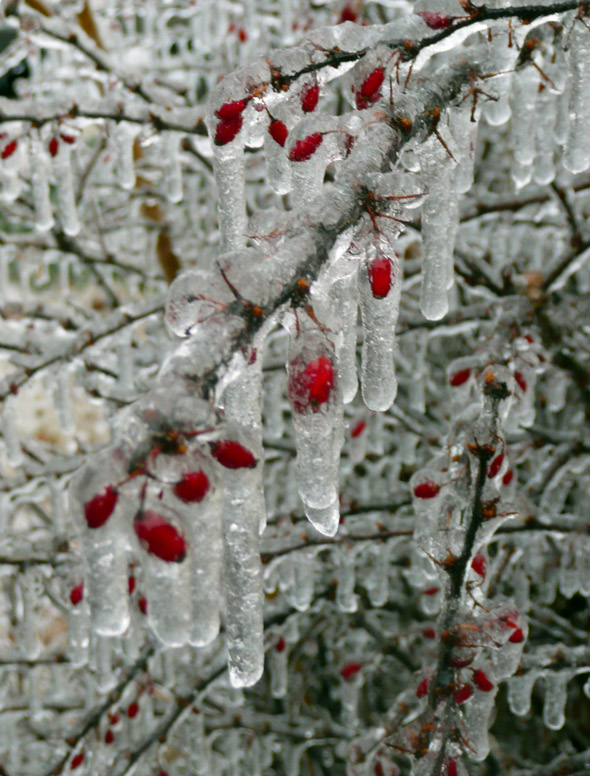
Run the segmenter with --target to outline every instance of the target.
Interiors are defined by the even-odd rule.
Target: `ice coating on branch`
[[[135,185],[136,178],[134,166],[134,143],[138,133],[138,126],[124,121],[115,124],[112,129],[112,136],[117,155],[117,168],[119,183],[124,189],[131,190]]]
[[[342,440],[342,410],[335,352],[332,344],[317,323],[301,315],[291,328],[289,344],[288,379],[288,395],[294,422],[297,449],[297,472],[300,495],[305,507],[327,511],[332,516],[338,501],[338,463]],[[324,520],[316,522],[308,515],[317,529],[332,536],[337,527],[331,520],[328,526]]]
[[[262,674],[264,661],[262,608],[263,602],[261,565],[258,541],[258,534],[261,521],[259,501],[256,496],[260,491],[260,483],[262,462],[254,458],[255,466],[251,466],[242,452],[255,449],[257,442],[250,429],[228,422],[223,428],[224,436],[217,442],[212,443],[212,453],[217,460],[223,503],[222,523],[223,539],[223,583],[226,606],[226,625],[229,675],[232,686],[239,687],[250,686],[256,683]],[[221,443],[227,444],[223,455],[216,454]],[[227,447],[228,442],[241,447],[234,452]]]
[[[428,192],[423,203],[421,220],[422,226],[422,280],[420,306],[425,317],[430,320],[438,320],[444,317],[448,310],[447,286],[449,272],[448,268],[451,263],[454,246],[450,232],[450,214],[448,204],[449,197],[454,197],[451,182],[450,159],[445,159],[446,151],[440,147],[436,138],[430,138],[422,149],[421,163],[427,184]]]
[[[169,290],[165,321],[171,332],[180,337],[186,337],[192,335],[200,325],[212,319],[218,319],[223,316],[224,306],[235,300],[230,288],[217,273],[207,270],[191,270],[178,276],[171,285]]]
[[[590,164],[590,83],[588,77],[590,69],[590,38],[585,21],[581,19],[573,22],[569,36],[569,44],[567,55],[570,77],[569,106],[570,121],[562,164],[572,173],[584,172]]]
[[[399,312],[402,278],[402,265],[390,243],[382,233],[369,249],[359,270],[359,282],[363,331],[363,341],[361,375],[361,382],[363,399],[368,408],[377,411],[385,411],[392,405],[397,392],[397,383],[393,355],[395,344],[395,328]]]
[[[129,622],[129,613],[127,593],[127,552],[130,547],[130,533],[133,503],[126,494],[121,494],[118,488],[126,473],[124,456],[117,447],[102,452],[92,460],[92,464],[80,470],[73,479],[70,490],[71,507],[81,534],[85,566],[85,590],[84,595],[89,607],[93,630],[98,634],[109,636],[119,635],[127,629]]]
[[[38,231],[44,232],[52,228],[54,221],[50,199],[49,181],[48,180],[49,160],[42,143],[34,132],[31,141],[31,179],[35,212],[35,226]]]
[[[166,196],[169,201],[175,203],[180,202],[183,197],[183,191],[182,168],[179,147],[180,138],[177,132],[168,132],[163,135],[164,153],[167,159],[166,176]]]
[[[53,165],[56,180],[59,220],[65,234],[69,236],[76,236],[80,230],[80,223],[78,215],[71,162],[72,151],[68,143],[60,143],[58,152],[54,158]]]

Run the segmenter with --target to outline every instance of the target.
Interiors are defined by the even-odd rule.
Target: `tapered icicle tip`
[[[255,665],[249,663],[247,667],[242,666],[238,664],[230,662],[228,666],[228,672],[231,686],[235,688],[250,687],[256,684],[262,676],[264,667],[264,653],[261,649],[261,661]]]
[[[425,318],[429,320],[439,320],[445,317],[449,309],[449,305],[446,292],[433,295],[428,295],[423,293],[420,302],[420,308]]]
[[[322,508],[313,507],[304,503],[305,514],[315,529],[322,534],[328,537],[333,537],[337,532],[340,519],[339,504],[337,499],[333,503],[326,507]]]

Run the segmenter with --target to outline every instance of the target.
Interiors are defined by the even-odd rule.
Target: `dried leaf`
[[[164,221],[164,212],[160,204],[157,202],[153,204],[148,204],[144,202],[141,206],[141,215],[147,219],[153,221],[160,223]]]
[[[100,49],[105,50],[105,47],[102,42],[90,4],[90,0],[85,0],[83,10],[77,15],[78,23],[87,36],[91,38]]]
[[[46,17],[51,17],[52,15],[51,10],[40,0],[25,0],[25,4],[42,15]]]
[[[180,269],[180,260],[173,250],[169,234],[166,230],[161,230],[158,236],[156,247],[157,257],[168,283],[172,283]]]

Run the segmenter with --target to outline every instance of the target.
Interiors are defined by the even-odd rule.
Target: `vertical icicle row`
[[[386,411],[394,401],[397,393],[397,384],[393,354],[395,343],[395,328],[399,314],[402,280],[402,265],[393,248],[384,235],[380,235],[365,257],[363,265],[359,270],[359,283],[363,329],[363,340],[361,374],[362,395],[367,408],[377,411]]]
[[[61,226],[65,234],[71,236],[76,236],[80,230],[80,224],[76,202],[74,180],[71,162],[72,151],[68,143],[60,143],[54,159],[54,170],[57,188],[58,212]]]
[[[290,330],[288,370],[288,394],[294,423],[297,451],[297,476],[300,495],[308,518],[317,530],[326,535],[333,536],[337,531],[339,519],[338,500],[338,463],[343,440],[343,416],[334,348],[318,325],[306,317]]]
[[[441,156],[442,149],[434,154],[431,152],[423,165],[425,178],[428,183],[428,192],[422,206],[422,280],[420,306],[425,317],[430,320],[438,320],[444,317],[448,311],[447,287],[449,272],[448,268],[452,260],[453,245],[450,239],[450,215],[448,200],[452,191],[449,164]]]
[[[567,59],[570,73],[570,91],[569,108],[570,122],[563,159],[564,167],[572,173],[579,173],[585,171],[590,163],[590,82],[588,76],[590,69],[590,33],[582,19],[574,21],[569,37],[569,47]]]
[[[33,133],[31,140],[31,180],[35,213],[35,226],[38,231],[45,232],[53,227],[54,221],[50,199],[50,195],[48,175],[49,163],[48,157],[37,134]]]

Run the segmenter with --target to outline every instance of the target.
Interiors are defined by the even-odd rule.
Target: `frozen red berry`
[[[360,90],[360,94],[367,99],[374,102],[377,97],[384,80],[385,75],[383,67],[376,67],[365,79],[362,84]]]
[[[510,484],[513,478],[514,474],[513,470],[511,469],[510,469],[503,475],[502,480],[503,484],[506,486]]]
[[[440,490],[440,486],[431,480],[427,480],[421,483],[420,483],[414,487],[413,492],[416,498],[423,499],[428,499],[435,498],[438,494]]]
[[[147,599],[144,597],[140,597],[138,600],[138,607],[142,615],[147,615]]]
[[[514,376],[515,380],[522,391],[523,393],[526,392],[527,387],[527,383],[525,378],[524,377],[521,372],[515,372]]]
[[[504,454],[502,453],[494,458],[489,465],[487,474],[488,478],[496,477],[503,463],[504,458]]]
[[[521,628],[516,628],[509,638],[508,642],[518,644],[524,642],[524,634]]]
[[[225,145],[233,141],[242,128],[243,120],[241,113],[240,113],[232,118],[220,120],[216,128],[215,138],[214,141],[216,145],[221,146]]]
[[[16,150],[18,146],[18,140],[12,140],[4,146],[0,156],[3,160],[8,158],[13,155]]]
[[[54,157],[57,155],[59,147],[59,143],[58,139],[54,137],[50,141],[48,147],[49,152],[52,157]]]
[[[357,21],[358,15],[355,11],[351,4],[347,4],[342,10],[337,23],[340,24],[348,21],[353,23]]]
[[[280,636],[277,641],[274,647],[275,651],[280,653],[284,651],[285,651],[287,645],[285,640],[284,637]]]
[[[432,596],[436,595],[439,591],[439,587],[434,586],[427,589],[423,591],[423,594],[428,596]]]
[[[139,711],[139,707],[138,703],[134,701],[134,702],[130,703],[127,709],[127,714],[128,718],[132,718],[136,717]]]
[[[70,763],[70,770],[74,770],[81,766],[84,761],[85,756],[83,752],[78,752],[72,759]]]
[[[301,162],[309,160],[322,142],[323,138],[322,133],[316,132],[301,140],[297,141],[289,153],[289,159],[294,162]]]
[[[438,30],[447,29],[452,25],[456,18],[456,17],[438,12],[423,11],[418,13],[425,22],[431,29]]]
[[[76,139],[75,137],[70,135],[64,134],[60,134],[60,138],[66,143],[71,145],[75,143]]]
[[[416,696],[419,698],[425,697],[428,693],[429,683],[429,679],[424,677],[418,685],[416,692]]]
[[[368,271],[369,281],[373,297],[377,299],[383,299],[389,294],[392,285],[393,271],[393,264],[390,258],[384,257],[376,257],[368,264]]]
[[[422,631],[422,633],[423,637],[429,639],[435,639],[436,637],[436,633],[434,629],[432,628],[427,628]]]
[[[363,433],[365,429],[367,424],[365,420],[361,420],[356,423],[352,430],[350,434],[351,438],[357,438]]]
[[[321,356],[310,361],[306,365],[296,359],[292,363],[289,377],[288,394],[293,407],[294,411],[300,414],[310,409],[314,412],[320,411],[321,407],[329,401],[335,386],[336,378],[332,362],[328,356]]]
[[[306,113],[313,112],[318,104],[320,90],[318,85],[308,85],[303,89],[301,97],[301,104],[302,110]]]
[[[134,530],[144,550],[150,554],[166,562],[182,562],[186,555],[187,547],[185,537],[164,516],[154,511],[149,510],[139,513],[134,522]]]
[[[269,133],[274,140],[283,148],[288,137],[288,131],[287,127],[283,122],[278,119],[273,119],[270,124],[268,129]]]
[[[222,440],[211,444],[211,452],[214,458],[223,466],[229,469],[254,468],[257,464],[257,460],[252,452],[238,442],[233,440]]]
[[[188,472],[183,475],[182,479],[174,485],[173,491],[177,498],[187,503],[201,502],[204,498],[209,490],[210,485],[208,476],[201,470],[192,472]]]
[[[71,589],[69,597],[72,605],[76,606],[82,602],[83,598],[83,594],[84,584],[80,583]]]
[[[358,662],[352,662],[343,666],[340,670],[340,676],[345,680],[349,681],[360,672],[362,668],[362,664]]]
[[[84,505],[85,518],[89,529],[96,529],[105,524],[112,514],[117,503],[118,497],[118,493],[114,486],[109,485],[100,493],[96,495]]]
[[[462,385],[468,381],[471,375],[471,369],[463,369],[454,373],[450,378],[449,382],[452,387],[458,387]]]
[[[494,689],[494,685],[489,678],[485,672],[481,669],[478,669],[473,672],[473,681],[475,685],[480,691],[485,692],[489,692]]]
[[[472,569],[480,576],[485,579],[486,573],[486,561],[485,557],[481,554],[477,554],[473,559],[471,565]]]
[[[446,776],[458,776],[458,770],[457,765],[455,760],[450,760],[447,764],[446,772]]]
[[[115,738],[113,731],[110,728],[106,731],[104,739],[105,744],[109,745],[113,743]]]
[[[248,104],[246,99],[242,99],[225,103],[215,112],[217,117],[223,121],[226,121],[234,119],[242,114]]]
[[[129,595],[133,595],[134,592],[136,587],[136,581],[135,577],[132,575],[128,577],[128,591]]]
[[[453,690],[453,698],[456,704],[459,705],[463,704],[473,696],[474,692],[473,686],[469,684],[465,684]]]

